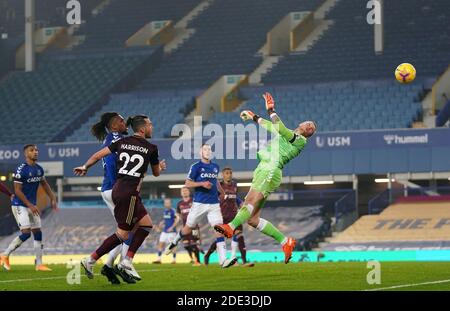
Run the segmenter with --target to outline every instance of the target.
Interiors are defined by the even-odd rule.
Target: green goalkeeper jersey
[[[299,155],[307,143],[307,139],[303,136],[299,134],[295,134],[295,132],[286,128],[281,120],[276,116],[274,123],[264,119],[261,119],[260,125],[262,126],[275,135],[275,136],[265,148],[258,151],[257,156],[258,160],[263,163],[280,168],[281,169],[290,161]]]

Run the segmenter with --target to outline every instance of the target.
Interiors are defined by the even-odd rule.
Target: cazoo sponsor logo
[[[20,155],[21,154],[19,150],[0,150],[0,160],[12,160],[19,159]]]

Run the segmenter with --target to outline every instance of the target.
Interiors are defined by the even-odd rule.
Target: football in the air
[[[415,79],[416,75],[416,70],[414,66],[408,63],[402,63],[396,68],[395,72],[395,76],[398,82],[406,84],[411,82]]]

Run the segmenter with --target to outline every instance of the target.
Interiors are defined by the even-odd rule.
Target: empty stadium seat
[[[243,110],[249,109],[260,115],[265,115],[264,101],[261,95],[265,92],[271,92],[277,103],[277,110],[285,123],[289,128],[295,128],[301,120],[314,120],[318,125],[318,131],[403,128],[411,126],[412,122],[418,118],[422,111],[421,103],[417,99],[418,95],[423,89],[422,85],[418,83],[407,85],[400,85],[394,81],[373,81],[347,82],[280,86],[248,87],[240,89],[240,96],[248,101],[239,107],[236,112],[216,113],[208,122],[215,123],[224,126],[228,123],[234,124],[240,122],[239,113]]]

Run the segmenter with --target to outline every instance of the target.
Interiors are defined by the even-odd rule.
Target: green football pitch
[[[450,290],[450,262],[380,262],[380,284],[368,284],[367,275],[375,270],[368,268],[366,262],[349,262],[333,263],[291,263],[287,265],[275,263],[257,263],[254,268],[238,266],[223,270],[216,265],[194,267],[188,264],[165,265],[137,264],[136,268],[142,277],[142,281],[132,284],[111,285],[100,273],[101,265],[96,265],[95,270],[95,277],[91,280],[86,277],[83,270],[79,270],[79,266],[70,269],[63,265],[49,265],[54,270],[50,272],[34,272],[34,266],[20,265],[13,266],[11,271],[0,271],[0,291],[35,290],[41,291],[80,290],[108,291],[121,290],[165,291],[174,290],[182,291],[191,290],[212,290],[222,291],[223,289],[244,291],[253,290],[278,290],[282,291],[301,290]]]

